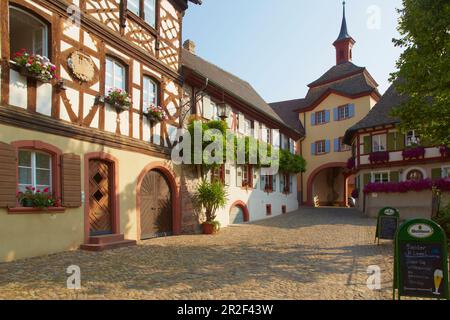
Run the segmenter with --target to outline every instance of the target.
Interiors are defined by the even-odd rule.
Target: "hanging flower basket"
[[[426,149],[423,147],[417,147],[413,148],[404,150],[402,155],[404,160],[421,159],[425,158]]]
[[[369,160],[371,164],[385,163],[389,161],[389,152],[385,151],[386,152],[375,152],[370,154],[369,156]]]
[[[129,109],[131,105],[131,99],[127,93],[121,89],[110,89],[107,96],[105,96],[105,102],[109,104],[115,109],[117,113],[121,113],[125,111],[130,110]]]
[[[58,79],[58,76],[56,74],[56,66],[52,64],[48,58],[38,55],[32,55],[27,53],[25,49],[22,49],[14,54],[13,59],[16,64],[18,72],[27,78],[31,78],[44,83],[48,83],[54,79]]]
[[[167,120],[164,110],[161,106],[156,106],[152,104],[147,109],[144,114],[150,122],[150,123],[154,124],[159,123],[162,121]]]

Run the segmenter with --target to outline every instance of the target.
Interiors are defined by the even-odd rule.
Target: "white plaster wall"
[[[26,110],[27,106],[27,79],[14,70],[10,70],[10,86],[9,105],[20,107]]]
[[[38,83],[37,86],[37,90],[36,94],[37,98],[36,105],[36,111],[39,113],[49,116],[51,116],[52,106],[52,91],[53,93],[52,85],[49,83]]]

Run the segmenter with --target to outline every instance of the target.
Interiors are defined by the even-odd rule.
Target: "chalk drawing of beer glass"
[[[438,295],[440,295],[439,289],[443,280],[444,274],[443,276],[443,271],[438,269],[438,270],[435,271],[434,276],[434,282],[436,290],[433,294]]]

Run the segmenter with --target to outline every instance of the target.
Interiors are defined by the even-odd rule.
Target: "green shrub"
[[[206,222],[211,224],[215,223],[217,210],[226,206],[228,194],[226,189],[224,185],[219,181],[210,182],[206,181],[202,181],[199,185],[195,194],[193,198],[197,207],[205,208]]]

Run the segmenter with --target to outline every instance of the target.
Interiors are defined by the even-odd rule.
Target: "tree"
[[[401,119],[400,127],[403,131],[414,130],[421,136],[422,140],[437,145],[450,145],[450,12],[450,2],[446,0],[403,0],[403,9],[399,9],[400,16],[398,29],[402,38],[393,40],[395,46],[405,49],[397,62],[398,71],[391,75],[391,81],[396,83],[396,89],[398,93],[409,98],[393,111],[393,115]]]

